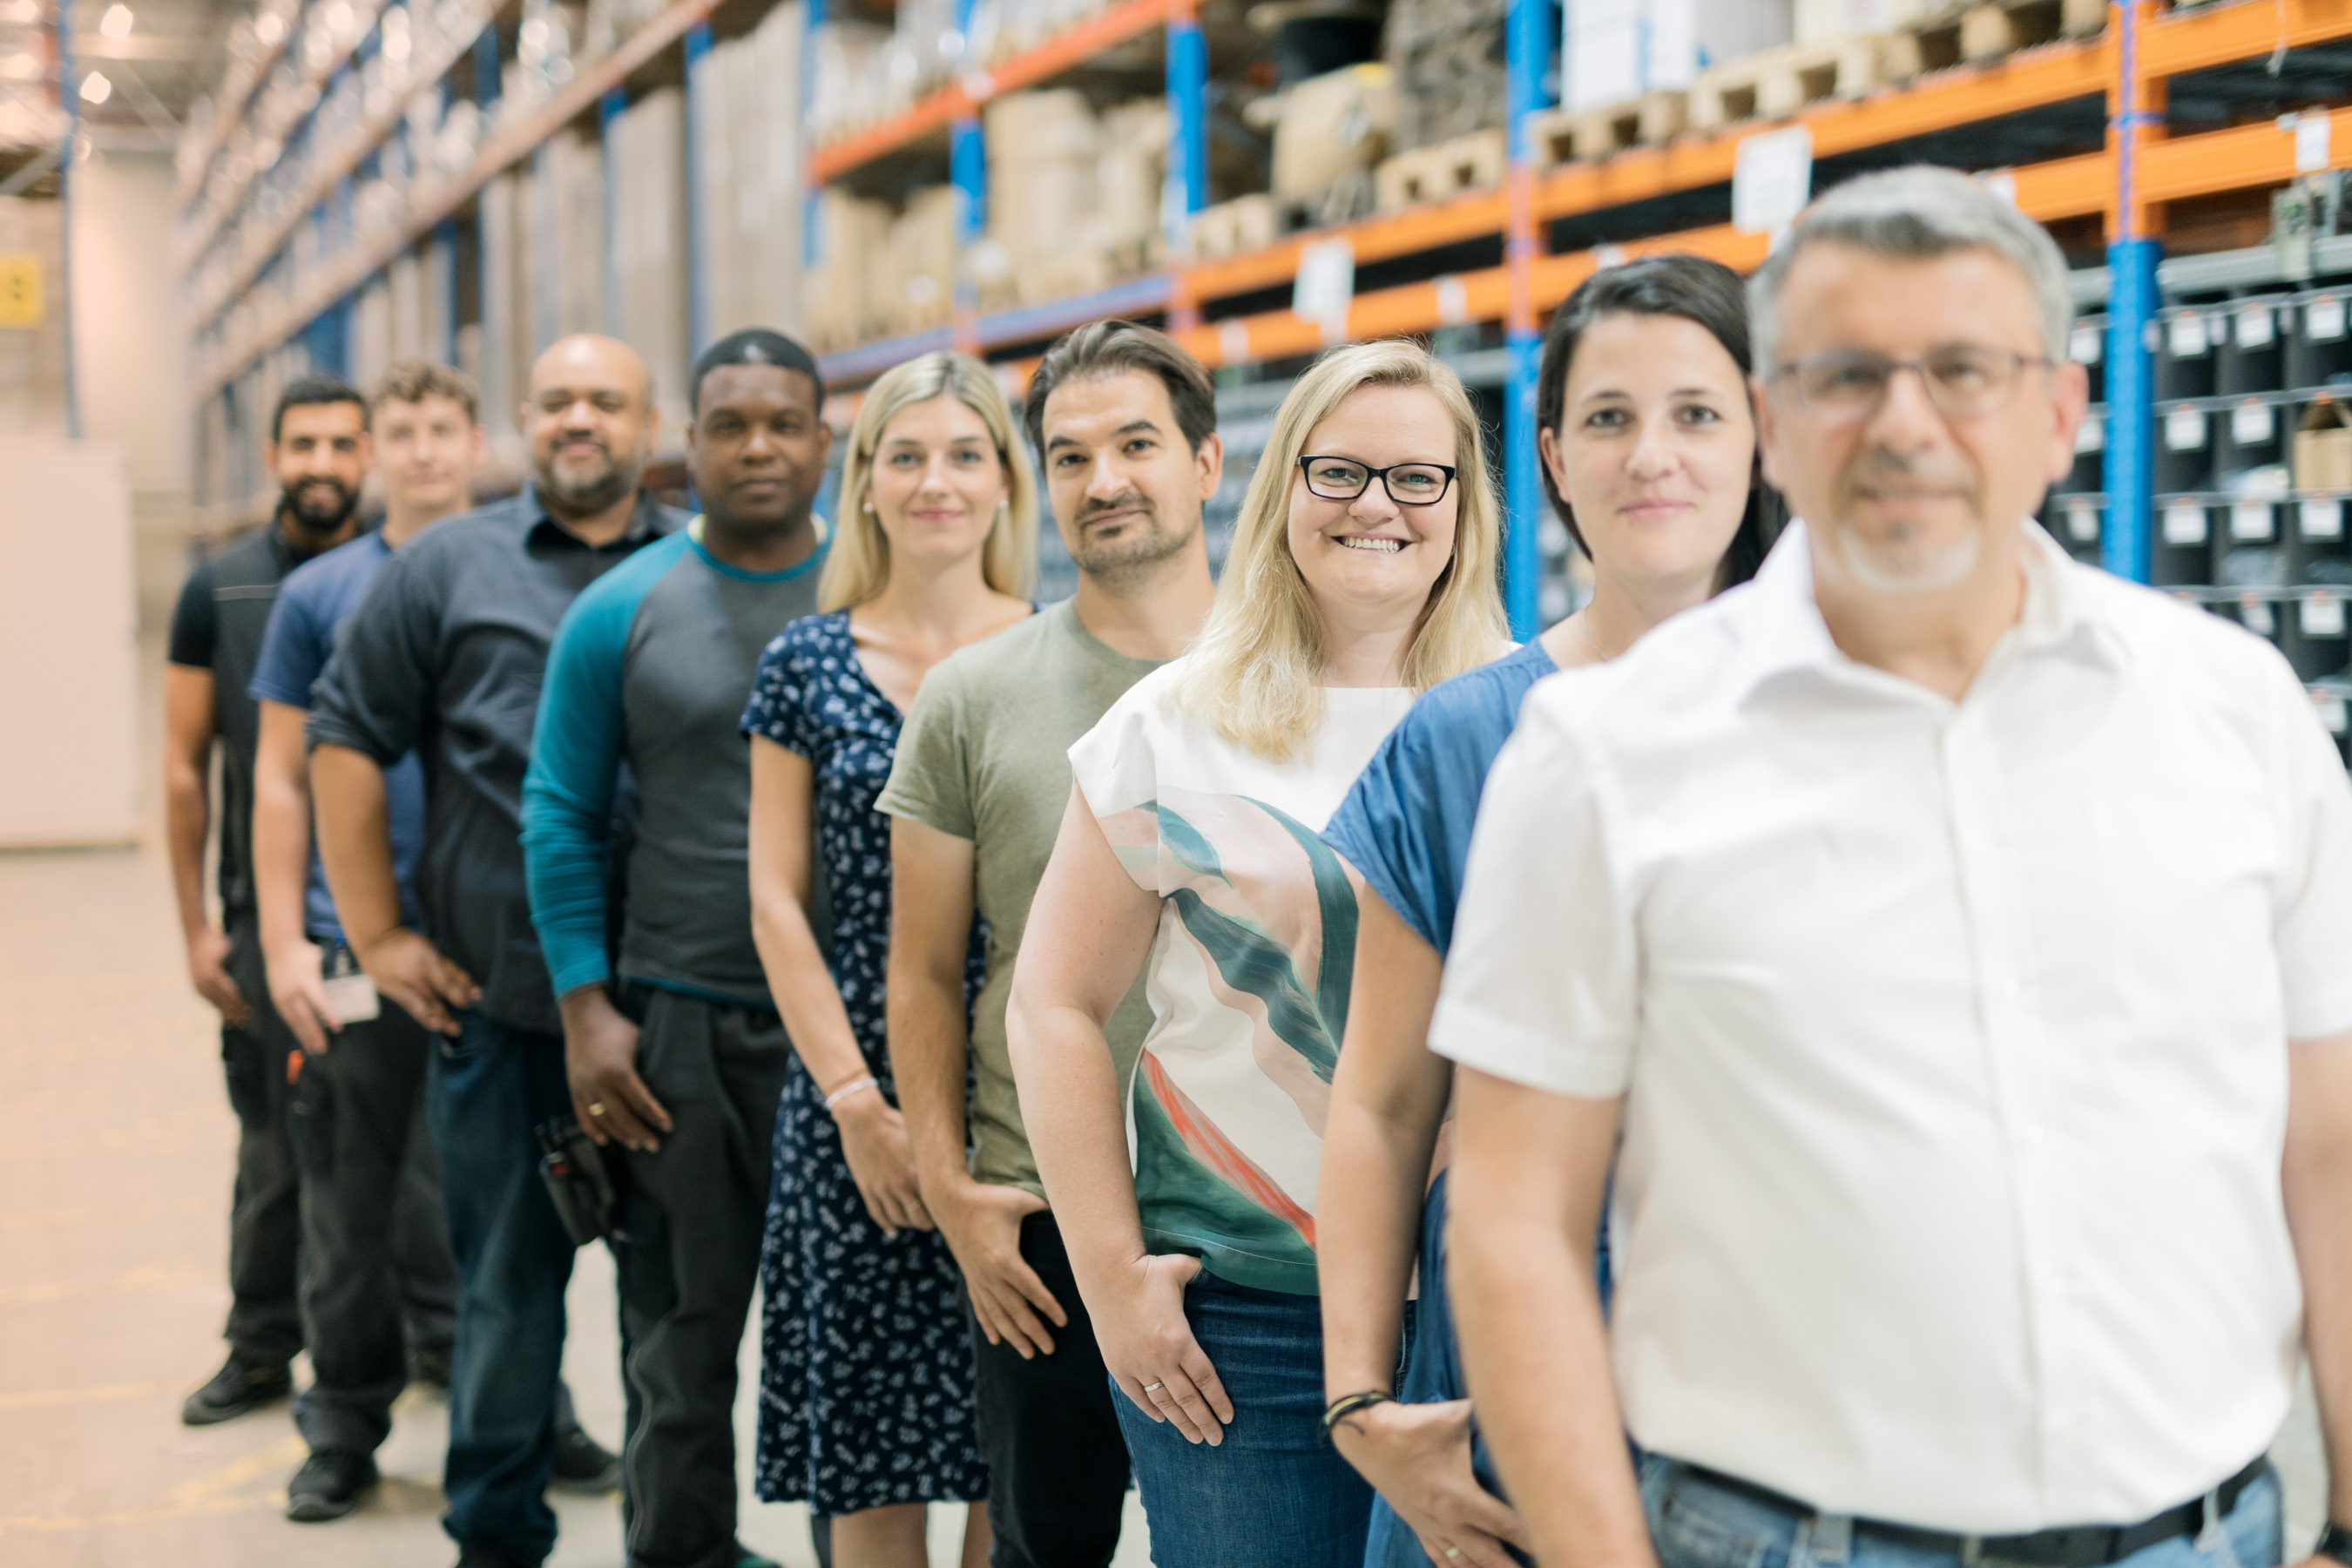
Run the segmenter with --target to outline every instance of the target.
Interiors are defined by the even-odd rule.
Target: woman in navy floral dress
[[[763,1500],[801,1500],[831,1521],[835,1568],[922,1568],[927,1502],[971,1502],[963,1561],[986,1561],[986,1471],[977,1448],[963,1279],[922,1207],[887,1059],[884,994],[890,906],[889,820],[874,808],[890,772],[903,717],[927,669],[957,648],[1024,618],[1036,524],[1034,489],[1003,395],[990,372],[967,357],[939,353],[892,370],[869,391],[848,438],[838,528],[818,590],[824,612],[792,624],[764,651],[742,724],[751,740],[751,871],[755,937],[798,1060],[782,1097],[762,1258],[763,1357],[757,1474]],[[967,1006],[982,976],[982,933],[976,928],[967,970]],[[809,911],[830,899],[830,963]]]

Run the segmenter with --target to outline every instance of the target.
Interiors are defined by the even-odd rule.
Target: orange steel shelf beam
[[[2283,42],[2290,47],[2328,41],[2352,34],[2352,0],[2246,0],[2161,17],[2144,28],[2140,45],[2145,69],[2152,76],[2171,76],[2268,54]]]
[[[2149,202],[2169,201],[2270,184],[2283,184],[2295,178],[2294,136],[2268,121],[2152,143],[2140,151],[2139,177],[2142,196]],[[2330,113],[2330,168],[2352,167],[2352,110],[2336,110]]]
[[[968,82],[958,82],[934,93],[902,114],[839,141],[816,153],[808,163],[811,184],[824,184],[851,170],[948,128],[957,119],[975,113],[989,98],[1035,84],[1082,64],[1106,49],[1165,25],[1171,14],[1170,0],[1128,0]]]

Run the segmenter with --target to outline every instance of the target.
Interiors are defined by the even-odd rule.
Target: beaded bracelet
[[[871,1088],[878,1090],[878,1078],[869,1074],[859,1078],[826,1094],[823,1102],[824,1110],[829,1113],[843,1100],[865,1089]]]
[[[1331,1402],[1322,1415],[1322,1425],[1328,1434],[1348,1417],[1377,1405],[1394,1402],[1394,1394],[1383,1390],[1368,1390],[1343,1396]]]

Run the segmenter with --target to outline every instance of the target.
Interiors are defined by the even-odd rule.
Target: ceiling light
[[[79,96],[84,101],[93,106],[104,104],[110,97],[113,89],[110,79],[100,71],[93,70],[87,74],[80,84]]]
[[[0,77],[9,79],[29,81],[37,79],[41,73],[40,63],[29,50],[18,50],[0,59]]]
[[[118,3],[110,6],[103,15],[99,26],[100,36],[111,40],[119,40],[128,37],[131,32],[134,25],[133,14],[127,5]]]
[[[255,34],[259,42],[266,47],[275,46],[282,40],[287,31],[284,18],[274,11],[258,16],[254,25]]]

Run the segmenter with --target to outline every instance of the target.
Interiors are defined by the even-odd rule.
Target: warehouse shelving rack
[[[2348,0],[2244,0],[2168,10],[2155,0],[2112,4],[2105,31],[1804,109],[1787,121],[1749,121],[1591,162],[1538,169],[1528,132],[1550,47],[1546,0],[1513,0],[1507,27],[1511,162],[1501,188],[1283,239],[1255,253],[1196,263],[1186,258],[1185,217],[1204,205],[1207,54],[1195,0],[1117,0],[1057,38],[988,68],[969,68],[901,114],[817,150],[808,162],[808,192],[887,159],[944,153],[960,201],[958,238],[975,239],[986,197],[979,113],[993,96],[1062,79],[1113,48],[1162,32],[1171,128],[1166,267],[1080,298],[982,314],[963,286],[948,325],[826,355],[824,369],[847,405],[861,383],[912,354],[951,344],[991,355],[1022,375],[1045,340],[1073,323],[1112,312],[1163,321],[1203,362],[1234,374],[1279,370],[1337,339],[1431,332],[1501,351],[1506,489],[1515,519],[1538,514],[1532,416],[1536,323],[1585,277],[1621,258],[1681,249],[1752,268],[1769,242],[1727,221],[1740,143],[1759,132],[1802,125],[1822,178],[1921,156],[1981,171],[2086,259],[2084,295],[2105,302],[2102,560],[2122,574],[2147,581],[2154,555],[2157,399],[2147,331],[2164,310],[2159,265],[2168,206],[2264,193],[2309,171],[2315,144],[2326,169],[2352,167],[2352,108],[2325,107],[2326,134],[2273,119],[2206,128],[2169,109],[2235,91],[2281,93],[2315,59],[2342,85],[2352,28]],[[337,313],[358,288],[562,126],[588,112],[614,113],[625,84],[676,49],[692,63],[708,46],[714,0],[677,0],[525,119],[489,136],[468,169],[413,202],[402,223],[341,254],[273,310],[234,311],[305,222],[331,221],[375,141],[365,139],[321,167],[223,279],[193,294],[198,402],[216,396],[245,366],[307,332],[331,341]],[[183,186],[192,270],[244,196],[215,175],[240,97],[231,94]],[[1347,245],[1359,285],[1339,323],[1304,319],[1285,298],[1308,245]],[[1538,622],[1537,528],[1517,528],[1507,563],[1512,622],[1524,634]],[[294,47],[327,5],[360,10],[375,0],[281,1],[281,50]],[[707,324],[689,180],[689,315],[698,342]],[[330,79],[368,47],[357,37],[307,62]],[[397,103],[369,121],[377,141],[399,116]],[[2258,78],[2274,61],[2294,67],[2266,88]],[[417,70],[406,91],[430,90],[433,70]],[[685,71],[689,117],[695,112],[696,72]],[[824,0],[807,0],[811,26],[824,18]]]

